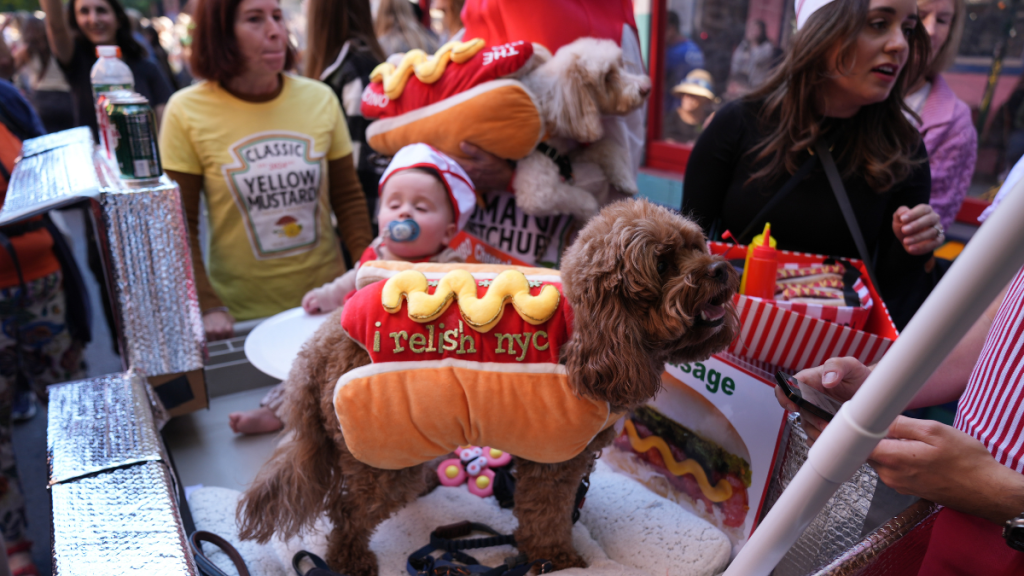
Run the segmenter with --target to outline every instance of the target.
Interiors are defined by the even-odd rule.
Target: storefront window
[[[960,56],[991,58],[1004,35],[1009,13],[1012,9],[1007,2],[986,0],[968,2],[964,33],[959,52]],[[1010,27],[1005,60],[1020,60],[1024,51],[1024,12],[1018,11],[1014,24]]]
[[[650,28],[649,65],[654,87],[649,105],[647,163],[650,167],[682,172],[685,168],[686,159],[708,116],[723,103],[742,96],[763,82],[780,55],[779,40],[785,37],[786,21],[792,17],[790,2],[783,0],[650,0]]]

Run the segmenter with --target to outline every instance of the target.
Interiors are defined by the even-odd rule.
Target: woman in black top
[[[829,144],[878,279],[879,289],[898,328],[903,328],[930,290],[928,275],[934,263],[931,253],[943,239],[937,216],[929,206],[930,182],[927,155],[918,133],[904,116],[903,92],[927,63],[928,39],[918,20],[915,0],[836,0],[815,11],[793,37],[785,59],[763,88],[722,108],[697,141],[686,171],[683,210],[697,219],[707,232],[740,234],[752,225],[759,232],[765,221],[771,222],[772,232],[782,249],[855,258],[861,257],[820,162],[785,198],[754,223],[761,210],[807,159],[819,139]],[[739,240],[749,243],[752,232]]]
[[[92,67],[97,59],[95,48],[99,45],[118,45],[121,50],[121,58],[130,68],[134,77],[135,91],[146,97],[156,113],[158,127],[163,109],[173,91],[155,63],[147,59],[145,49],[132,38],[130,23],[124,10],[117,0],[73,0],[69,3],[66,19],[62,17],[61,0],[39,0],[47,16],[45,20],[50,45],[69,83],[73,100],[76,126],[90,126],[95,139],[97,131],[90,75]]]
[[[369,76],[373,69],[385,59],[385,55],[374,33],[373,22],[369,0],[351,0],[344,2],[333,0],[310,0],[307,9],[309,18],[305,73],[308,77],[318,79],[331,86],[339,100],[346,119],[353,146],[353,157],[359,179],[367,199],[367,203],[373,224],[373,235],[377,236],[376,219],[379,181],[390,159],[374,152],[366,142],[365,133],[371,121],[363,117],[360,110],[363,89],[369,84]]]

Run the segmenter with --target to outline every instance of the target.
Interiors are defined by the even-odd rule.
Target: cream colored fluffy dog
[[[574,171],[598,168],[609,185],[626,194],[636,194],[636,184],[629,163],[629,153],[605,137],[600,118],[605,115],[625,115],[640,107],[651,90],[649,77],[626,72],[623,63],[622,50],[611,40],[582,38],[562,47],[550,60],[519,79],[536,98],[549,140],[545,143],[570,161]],[[517,206],[529,214],[539,216],[559,214],[571,214],[587,219],[597,214],[599,207],[600,184],[589,191],[564,180],[555,161],[540,151],[536,150],[518,163],[514,184]],[[588,143],[588,147],[573,150],[577,143]]]

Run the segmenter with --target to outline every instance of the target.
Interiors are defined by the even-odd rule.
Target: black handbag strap
[[[843,216],[853,238],[855,245],[868,273],[871,281],[876,290],[880,289],[874,271],[873,261],[868,250],[862,233],[838,171],[829,149],[822,140],[815,144],[815,150],[820,158],[827,177]]]
[[[817,162],[816,156],[811,155],[799,168],[793,175],[772,197],[769,201],[750,222],[740,235],[735,240],[742,244],[749,244],[753,237],[752,233],[756,230],[758,225],[769,213],[774,208],[794,190],[799,183],[805,179],[814,167]]]

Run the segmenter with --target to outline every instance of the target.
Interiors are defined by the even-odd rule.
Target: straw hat
[[[673,95],[691,95],[705,98],[711,101],[715,101],[716,97],[713,91],[713,79],[708,71],[701,69],[695,69],[687,74],[684,80],[672,89]]]

